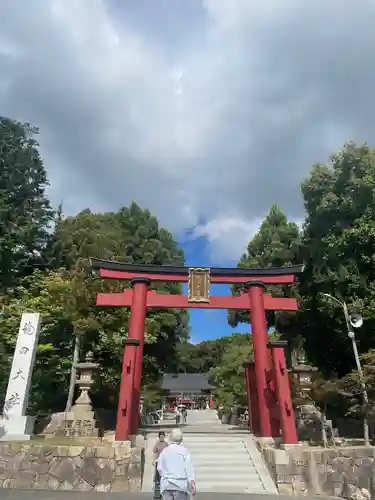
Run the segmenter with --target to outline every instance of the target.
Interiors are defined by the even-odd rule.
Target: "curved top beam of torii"
[[[95,258],[91,258],[90,261],[92,269],[98,272],[102,278],[129,280],[139,277],[147,278],[154,281],[188,282],[190,272],[192,268],[184,266],[158,265],[132,264]],[[304,265],[296,265],[288,267],[260,268],[209,268],[211,283],[228,284],[241,283],[245,283],[249,281],[261,281],[268,284],[287,284],[294,283],[295,275],[304,272]]]

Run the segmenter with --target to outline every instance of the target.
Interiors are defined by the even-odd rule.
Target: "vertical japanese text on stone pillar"
[[[28,403],[28,399],[35,358],[38,342],[41,318],[39,313],[25,313],[22,316],[16,344],[13,359],[3,411],[4,417],[8,419],[23,416],[25,413]]]

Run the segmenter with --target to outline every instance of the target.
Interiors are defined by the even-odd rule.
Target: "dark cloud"
[[[164,51],[165,56],[172,61],[181,57],[181,52],[195,50],[204,42],[209,20],[208,14],[201,0],[151,0],[107,0],[105,4],[116,26],[121,31],[126,24],[133,32],[140,33],[143,39]]]
[[[375,82],[375,33],[372,26],[375,12],[374,0],[341,0],[302,2],[296,0],[253,2],[246,0],[156,0],[150,1],[50,0],[3,0],[0,4],[0,113],[32,122],[40,127],[42,148],[51,181],[51,193],[56,203],[63,199],[67,210],[74,212],[89,205],[96,210],[114,209],[135,199],[155,212],[162,222],[177,232],[204,220],[209,222],[197,226],[195,235],[206,235],[215,246],[218,258],[237,257],[272,203],[277,202],[297,221],[303,217],[299,184],[314,162],[323,161],[347,139],[371,141],[375,131],[372,92]]]

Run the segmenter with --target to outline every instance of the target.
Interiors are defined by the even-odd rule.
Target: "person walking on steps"
[[[169,440],[169,446],[163,450],[159,457],[157,464],[157,468],[160,475],[160,490],[163,500],[188,500],[191,495],[195,496],[196,492],[195,478],[194,471],[189,452],[182,443],[183,437],[182,431],[178,428],[172,430]]]
[[[161,431],[158,435],[158,440],[155,445],[153,451],[153,462],[152,462],[154,469],[154,499],[160,499],[160,475],[157,468],[157,462],[161,453],[169,445],[165,440],[165,432]]]
[[[183,424],[186,424],[187,422],[187,412],[186,408],[183,408],[182,411],[182,416]]]
[[[179,407],[176,407],[176,416],[175,414],[176,421],[176,425],[179,425],[180,424],[182,415],[181,410]]]

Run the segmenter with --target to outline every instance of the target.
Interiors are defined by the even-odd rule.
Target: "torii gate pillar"
[[[288,373],[285,356],[285,348],[287,345],[287,341],[275,340],[268,343],[268,345],[272,354],[273,372],[275,381],[280,419],[280,425],[282,433],[283,444],[294,445],[298,443],[298,438],[293,407]]]
[[[121,441],[128,440],[130,435],[137,433],[139,422],[140,389],[141,385],[145,322],[147,310],[147,296],[150,280],[143,278],[136,278],[131,281],[132,287],[132,297],[128,337],[127,341],[128,347],[124,352],[120,388],[120,392],[117,417],[116,430],[116,441]]]
[[[268,331],[264,304],[263,291],[265,286],[263,282],[252,281],[245,284],[249,296],[251,315],[251,326],[254,355],[259,417],[260,432],[262,437],[272,437],[271,424],[271,417],[268,396],[268,389],[267,378],[270,367],[270,362],[269,352],[267,347],[268,341]]]

